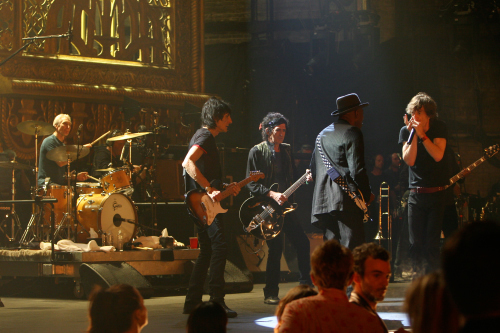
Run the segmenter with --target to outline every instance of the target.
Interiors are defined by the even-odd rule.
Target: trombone
[[[378,242],[380,246],[383,240],[387,240],[387,249],[389,253],[392,253],[392,218],[390,212],[390,185],[386,182],[382,182],[379,189],[379,226],[377,234],[374,239],[379,241]],[[386,216],[387,226],[387,232],[386,237],[384,237],[383,222],[382,217]]]

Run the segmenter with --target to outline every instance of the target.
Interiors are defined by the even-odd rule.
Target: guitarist
[[[220,191],[212,186],[210,181],[222,179],[222,170],[215,138],[220,133],[227,132],[228,126],[232,123],[231,116],[231,109],[227,103],[215,97],[211,97],[203,106],[201,115],[202,127],[195,132],[189,144],[189,150],[182,164],[184,171],[186,193],[193,189],[204,189],[213,201]],[[225,310],[228,317],[233,319],[238,314],[226,306],[224,299],[224,275],[227,253],[227,244],[225,238],[222,214],[218,214],[208,228],[201,229],[197,224],[200,252],[195,264],[190,278],[188,291],[186,296],[183,313],[190,314],[195,307],[202,302],[203,288],[209,266],[210,266],[209,287],[210,300],[220,304]],[[232,186],[235,196],[240,190],[238,186]]]
[[[279,191],[284,191],[293,184],[293,165],[290,145],[283,143],[289,122],[281,113],[267,113],[259,127],[264,141],[252,148],[249,153],[247,165],[247,176],[254,170],[260,170],[265,174],[265,178],[255,182],[250,182],[247,186],[253,196],[268,197],[279,205],[283,205],[289,198]],[[300,284],[307,284],[313,286],[310,277],[310,247],[309,240],[298,221],[295,211],[281,216],[283,229],[275,238],[266,241],[269,249],[266,270],[266,284],[264,288],[264,304],[277,305],[279,301],[280,262],[283,250],[284,234],[286,235],[297,252],[297,256],[300,275],[299,280]],[[278,183],[278,190],[270,188],[274,183]]]
[[[421,92],[414,96],[407,106],[404,118],[405,125],[400,129],[399,142],[402,146],[403,159],[409,167],[409,183],[410,193],[408,201],[408,223],[409,229],[410,251],[414,273],[417,276],[423,275],[439,268],[440,241],[445,203],[445,197],[444,186],[449,183],[446,161],[444,155],[447,143],[447,128],[445,123],[438,119],[436,102],[428,95]],[[414,133],[413,139],[410,139],[410,133]]]
[[[337,109],[331,115],[339,117],[334,122],[320,132],[318,136],[325,156],[341,176],[346,175],[346,181],[350,189],[354,189],[354,185],[360,193],[361,192],[365,200],[371,202],[374,198],[370,188],[368,175],[365,167],[364,154],[364,141],[361,129],[364,117],[364,108],[370,104],[361,102],[357,94],[349,94],[336,99]],[[312,224],[324,231],[324,240],[337,239],[343,246],[352,250],[365,242],[363,219],[363,212],[342,188],[330,178],[317,146],[312,155],[311,166],[312,176],[315,180],[315,186],[313,196]]]

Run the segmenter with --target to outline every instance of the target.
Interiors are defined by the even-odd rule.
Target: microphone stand
[[[68,32],[64,34],[55,35],[39,36],[22,38],[22,40],[24,40],[28,41],[27,43],[10,55],[1,62],[0,61],[0,66],[4,65],[7,62],[16,55],[20,52],[25,49],[30,45],[32,44],[37,40],[43,40],[53,38],[70,38],[71,36],[71,32],[68,28]]]

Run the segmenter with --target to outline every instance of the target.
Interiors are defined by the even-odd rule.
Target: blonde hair
[[[67,114],[60,114],[55,117],[53,122],[53,126],[56,127],[61,124],[66,117],[72,124],[72,120],[71,117]]]
[[[445,285],[443,274],[438,271],[420,277],[413,282],[408,289],[404,304],[404,311],[408,313],[413,333],[456,333],[459,329],[459,313]]]

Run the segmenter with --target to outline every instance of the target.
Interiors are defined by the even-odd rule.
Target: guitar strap
[[[317,149],[321,157],[328,174],[331,179],[340,186],[340,188],[348,194],[350,194],[350,191],[355,192],[351,190],[350,190],[348,184],[346,180],[346,175],[341,175],[335,168],[330,161],[325,155],[323,151],[320,139],[321,135],[317,135],[316,143]]]

